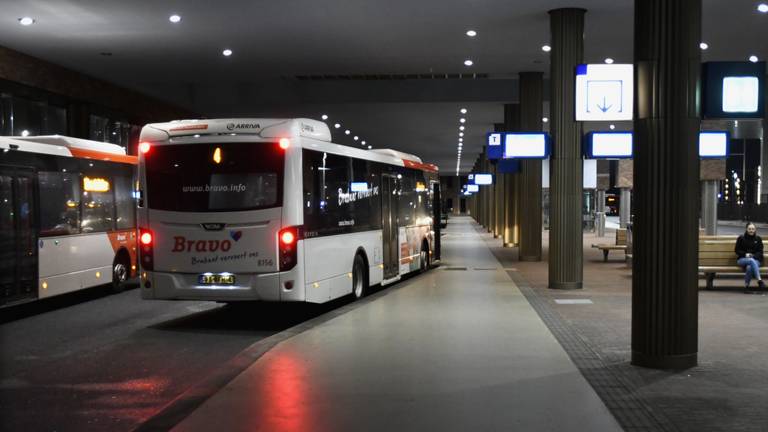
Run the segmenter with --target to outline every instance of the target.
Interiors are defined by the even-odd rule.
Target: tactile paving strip
[[[626,365],[618,364],[614,365],[606,364],[594,350],[583,339],[577,329],[567,323],[553,307],[549,300],[540,296],[518,272],[506,271],[510,276],[536,312],[564,349],[586,379],[614,416],[623,429],[629,431],[670,432],[679,430],[668,418],[637,396],[640,387],[634,383],[632,378],[623,369]]]

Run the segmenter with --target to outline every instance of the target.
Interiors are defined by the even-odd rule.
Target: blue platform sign
[[[575,112],[575,121],[617,121],[633,119],[634,69],[632,64],[583,64],[576,67]]]
[[[499,132],[491,132],[487,134],[487,158],[490,160],[501,159],[503,156],[503,147],[502,143],[504,134]]]
[[[516,159],[503,159],[498,161],[496,168],[497,168],[497,173],[502,174],[513,174],[521,172],[520,165],[520,161]]]

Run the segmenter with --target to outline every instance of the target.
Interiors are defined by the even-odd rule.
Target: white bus
[[[141,293],[146,299],[205,299],[226,302],[243,300],[325,302],[349,294],[359,297],[365,295],[370,285],[392,283],[407,273],[427,269],[432,261],[439,259],[439,227],[432,223],[439,219],[439,184],[436,166],[423,163],[419,158],[390,150],[367,150],[331,143],[331,135],[326,123],[305,119],[221,119],[178,121],[144,126],[140,137],[139,174],[140,178],[139,197],[140,262],[142,268]]]
[[[116,145],[60,136],[38,136],[34,137],[0,137],[0,307],[31,301],[109,283],[118,291],[136,271],[137,262],[134,181],[137,157],[127,155],[123,148]]]

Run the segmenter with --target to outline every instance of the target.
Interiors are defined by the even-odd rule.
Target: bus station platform
[[[508,430],[545,431],[618,431],[622,428],[510,275],[516,272],[491,254],[493,246],[469,217],[452,217],[442,240],[443,259],[440,267],[400,282],[351,305],[345,312],[308,328],[288,330],[288,336],[270,349],[263,352],[234,379],[202,398],[202,402],[174,421],[176,431],[350,431],[354,430],[377,431],[485,431]],[[199,397],[206,389],[192,389]]]

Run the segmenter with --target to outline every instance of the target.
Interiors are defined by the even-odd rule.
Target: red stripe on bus
[[[434,172],[438,172],[438,168],[437,165],[431,164],[427,164],[414,161],[405,159],[403,159],[404,166],[410,168],[420,169],[425,171]]]
[[[69,150],[73,157],[109,161],[125,163],[134,165],[138,165],[138,158],[134,156],[108,153],[104,152],[70,147]]]

